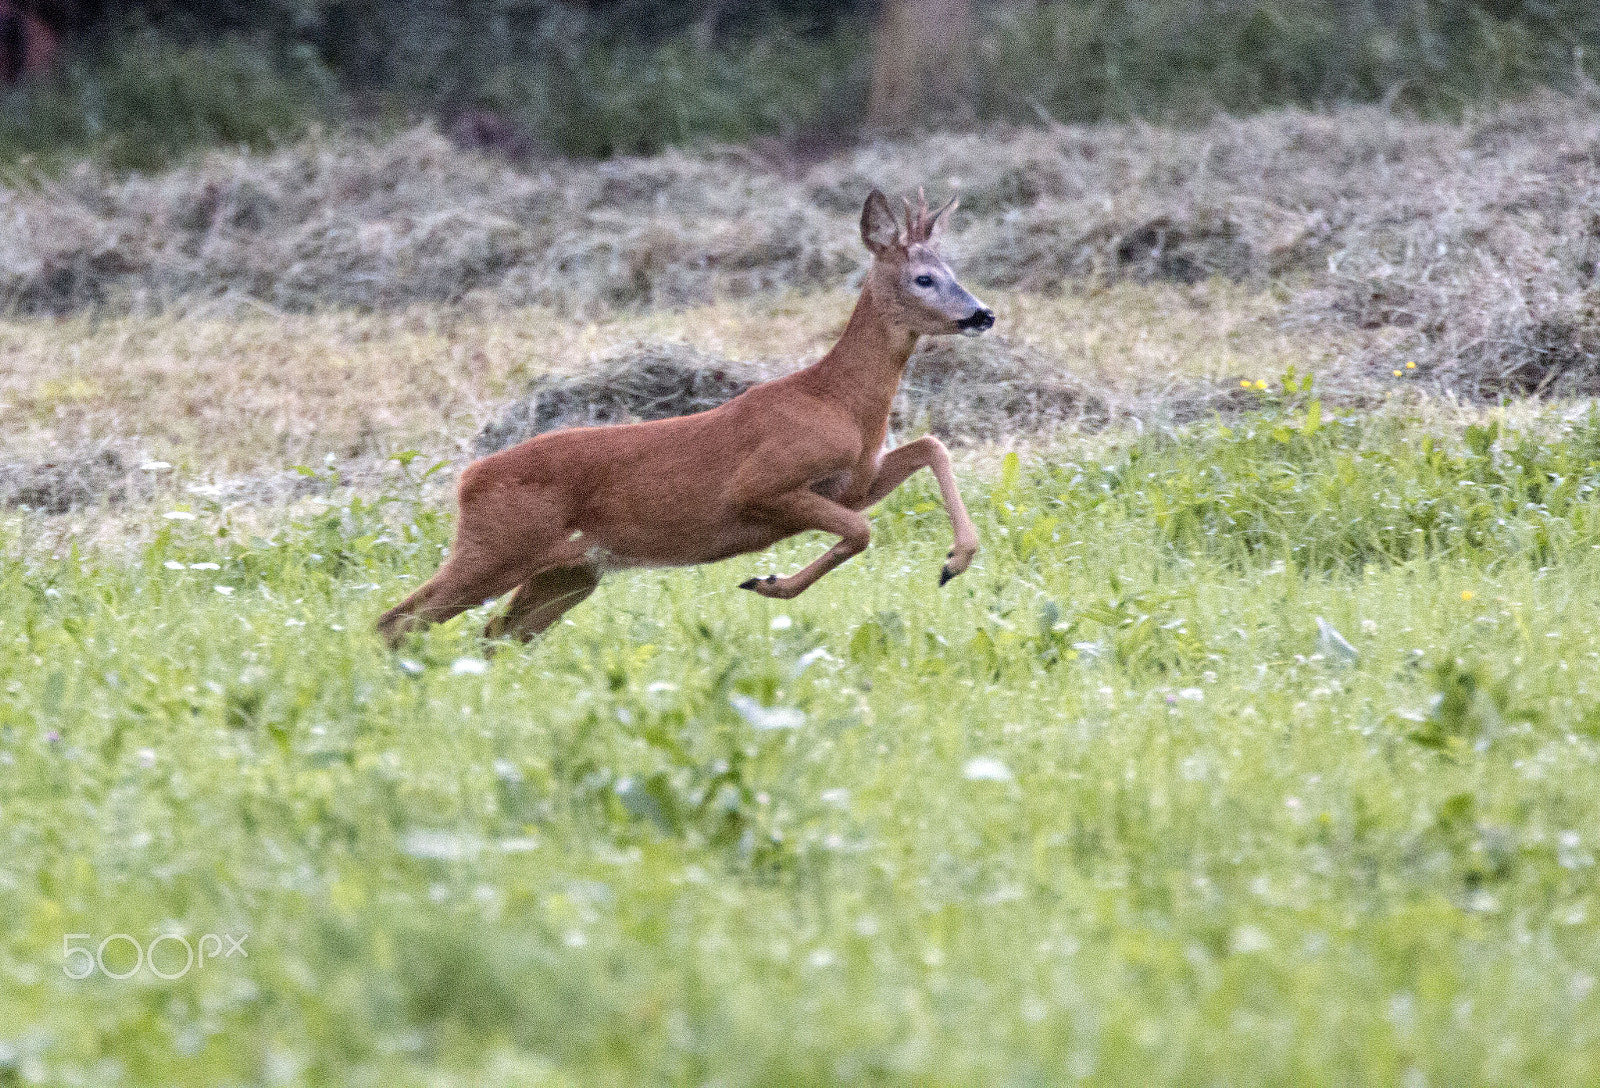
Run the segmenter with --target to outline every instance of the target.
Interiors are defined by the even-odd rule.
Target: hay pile
[[[479,431],[473,442],[474,452],[481,457],[550,430],[635,422],[681,416],[717,407],[763,378],[763,371],[751,364],[734,362],[678,344],[643,345],[607,356],[581,374],[544,377],[531,382],[526,391]]]
[[[54,514],[62,514],[102,504],[114,505],[151,496],[155,490],[155,476],[130,460],[127,454],[111,444],[103,442],[56,453],[46,460],[0,463],[0,506]]]
[[[1030,348],[996,335],[980,339],[942,338],[928,341],[911,359],[890,418],[894,430],[932,431],[953,442],[992,440],[1020,431],[1044,431],[1066,425],[1098,430],[1113,417],[1110,405],[1069,376],[1061,364]],[[540,377],[479,431],[472,445],[480,457],[550,430],[668,418],[715,408],[756,383],[780,373],[780,364],[733,361],[677,344],[642,345],[606,356],[580,374]]]
[[[1600,268],[1600,111],[1586,101],[1548,97],[1450,125],[1400,119],[1372,106],[1317,114],[1289,111],[1174,132],[1142,124],[1003,130],[868,144],[808,167],[727,149],[601,163],[535,162],[520,168],[460,151],[425,127],[378,145],[324,138],[265,155],[220,154],[156,177],[111,178],[87,169],[31,187],[0,188],[0,308],[56,314],[92,307],[135,309],[246,299],[294,311],[336,306],[379,308],[480,298],[583,316],[849,283],[865,265],[854,222],[870,186],[960,193],[964,207],[948,249],[971,284],[1044,292],[1116,280],[1192,282],[1214,276],[1282,285],[1302,326],[1326,325],[1364,338],[1360,361],[1376,374],[1409,357],[1438,383],[1476,397],[1534,389],[1592,391],[1589,292]]]
[[[1466,128],[1433,135],[1420,148],[1380,158],[1382,195],[1370,209],[1334,220],[1325,262],[1296,297],[1297,318],[1308,327],[1332,321],[1366,331],[1365,362],[1378,373],[1415,359],[1436,387],[1473,399],[1537,392],[1600,394],[1600,371],[1593,364],[1596,327],[1591,299],[1600,255],[1600,117],[1571,103],[1565,113],[1536,104],[1505,110]]]
[[[60,314],[92,306],[149,309],[220,299],[248,299],[295,312],[330,306],[389,308],[420,302],[454,302],[483,291],[502,302],[543,304],[577,315],[635,306],[677,306],[777,288],[835,282],[859,266],[858,243],[819,212],[799,202],[786,184],[736,158],[668,154],[655,159],[599,164],[548,163],[530,172],[459,151],[426,127],[379,145],[324,139],[266,155],[212,154],[204,162],[155,177],[110,178],[85,168],[33,188],[0,189],[0,309]]]
[[[893,428],[932,432],[952,442],[994,440],[1015,432],[1042,432],[1065,426],[1094,430],[1107,425],[1114,412],[1106,400],[1072,377],[1062,363],[1000,334],[989,334],[981,338],[945,337],[925,341],[909,362],[891,418]]]

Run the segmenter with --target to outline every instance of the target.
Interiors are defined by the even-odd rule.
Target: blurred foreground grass
[[[1600,1058],[1597,801],[1600,420],[1546,415],[1519,431],[1492,415],[1462,430],[1389,412],[1342,419],[1287,381],[1242,422],[1010,456],[962,481],[985,545],[972,572],[936,591],[948,530],[931,486],[918,480],[879,508],[873,548],[793,603],[766,602],[732,588],[749,573],[791,569],[819,546],[811,539],[719,566],[616,576],[537,647],[506,647],[487,665],[474,616],[434,631],[396,658],[369,633],[374,615],[436,566],[449,520],[417,497],[421,459],[382,494],[341,491],[269,526],[204,500],[145,508],[134,548],[44,549],[34,515],[8,515],[0,587],[0,1083],[912,1084],[1583,1083]],[[62,937],[166,934],[247,934],[248,958],[215,958],[177,978],[67,978]],[[114,974],[132,965],[121,941],[104,952]]]

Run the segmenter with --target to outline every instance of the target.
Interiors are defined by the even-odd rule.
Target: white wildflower
[[[476,855],[483,843],[474,837],[443,830],[413,829],[406,834],[400,844],[403,852],[412,857],[434,860],[453,861],[466,859]]]
[[[1230,950],[1235,953],[1253,953],[1269,951],[1272,946],[1272,940],[1266,932],[1252,925],[1246,924],[1235,929],[1230,940]]]
[[[1013,778],[1011,770],[1001,761],[992,757],[975,757],[964,764],[962,770],[963,777],[972,781],[1010,782]]]
[[[779,707],[767,708],[751,697],[740,693],[729,696],[729,703],[755,730],[764,731],[801,728],[806,720],[804,712],[795,708]]]

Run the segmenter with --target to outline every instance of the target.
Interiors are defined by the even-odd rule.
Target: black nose
[[[985,308],[979,308],[970,316],[957,323],[962,330],[985,331],[992,327],[995,322],[995,316],[992,310]]]

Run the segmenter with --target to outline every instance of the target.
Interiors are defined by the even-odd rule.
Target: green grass
[[[257,539],[228,511],[194,506],[195,521],[162,519],[149,544],[53,558],[38,553],[28,517],[7,521],[0,589],[0,1083],[597,1084],[1583,1084],[1600,1061],[1600,895],[1597,890],[1600,633],[1600,420],[1457,431],[1395,416],[1317,419],[1297,385],[1251,420],[1106,446],[1057,446],[963,480],[985,546],[972,572],[936,591],[948,530],[931,486],[919,480],[879,508],[873,548],[792,603],[768,602],[732,588],[750,572],[793,568],[817,541],[714,567],[616,576],[537,647],[504,647],[484,671],[474,622],[445,625],[394,657],[369,632],[373,618],[436,565],[449,522],[399,489],[382,502],[351,497]],[[214,959],[175,981],[65,977],[62,936],[166,933],[247,935],[248,958]],[[1359,652],[1351,665],[1318,641],[1320,615]],[[114,972],[131,965],[122,941],[105,953]]]
[[[301,53],[295,65],[280,64],[257,44],[230,38],[203,45],[182,46],[150,33],[122,35],[103,44],[100,54],[75,58],[48,81],[14,90],[0,87],[0,163],[28,157],[47,169],[65,171],[90,156],[116,169],[157,170],[188,154],[215,147],[265,147],[299,138],[317,124],[339,120],[332,76],[312,58]]]

